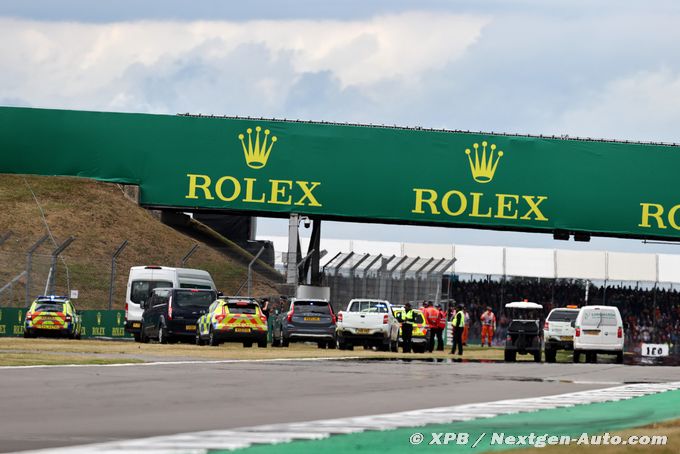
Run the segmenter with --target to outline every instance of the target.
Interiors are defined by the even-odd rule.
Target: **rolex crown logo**
[[[500,159],[504,155],[503,151],[499,150],[494,160],[494,155],[496,148],[495,144],[490,144],[490,151],[487,157],[487,141],[481,142],[482,148],[481,157],[480,155],[478,142],[473,144],[474,152],[474,161],[471,155],[471,149],[464,150],[468,157],[473,178],[477,183],[489,183],[493,178]]]
[[[264,136],[262,142],[260,133],[263,129],[259,126],[255,127],[256,135],[254,142],[252,136],[253,129],[249,127],[246,131],[248,136],[246,145],[245,139],[245,135],[241,133],[237,136],[241,142],[243,148],[246,164],[253,169],[259,169],[264,168],[274,145],[277,140],[277,136],[272,136],[269,145],[267,143],[271,132],[267,129],[264,130]]]

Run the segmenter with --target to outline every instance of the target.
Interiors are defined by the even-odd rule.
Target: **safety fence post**
[[[119,255],[128,244],[128,240],[124,240],[118,247],[114,252],[111,258],[111,272],[110,277],[109,300],[108,309],[112,311],[112,306],[113,298],[115,283],[116,260]]]
[[[45,234],[28,249],[27,254],[26,277],[25,301],[26,307],[31,301],[31,281],[32,261],[32,257],[34,253],[49,237],[49,235]]]
[[[192,246],[192,247],[187,253],[181,260],[180,263],[180,267],[184,267],[189,258],[197,251],[200,246],[198,243],[197,243]]]
[[[75,237],[71,236],[60,245],[52,252],[51,257],[51,263],[47,281],[45,289],[45,294],[54,294],[55,289],[56,277],[56,273],[57,259],[60,254],[74,241],[75,241]]]
[[[252,296],[252,267],[257,260],[264,251],[265,247],[263,246],[251,261],[249,262],[247,276],[248,284],[248,291],[247,296]]]

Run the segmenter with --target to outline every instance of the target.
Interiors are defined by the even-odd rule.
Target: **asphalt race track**
[[[205,430],[222,429],[265,424],[378,414],[460,404],[549,395],[608,387],[624,383],[678,381],[679,369],[671,367],[650,367],[607,364],[461,363],[441,363],[390,361],[305,361],[287,360],[109,366],[0,368],[2,423],[0,427],[0,451],[9,452]]]

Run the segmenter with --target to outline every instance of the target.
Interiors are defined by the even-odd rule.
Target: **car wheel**
[[[516,360],[516,351],[506,350],[504,352],[504,360],[507,362],[515,362]]]
[[[215,347],[219,345],[219,342],[211,326],[209,330],[209,335],[208,344]]]
[[[258,341],[258,344],[257,342],[258,348],[266,348],[267,346],[267,341],[266,337]]]
[[[253,344],[253,342],[251,341],[249,342],[243,342],[243,347],[246,348],[251,348]]]
[[[136,342],[142,342],[141,335],[141,330],[140,333],[135,333],[133,334],[135,343]]]
[[[317,342],[317,347],[320,349],[325,349],[326,347],[326,342],[324,341],[321,341]]]
[[[545,352],[545,361],[549,363],[555,363],[556,361],[556,350],[552,349],[546,349]]]
[[[23,337],[26,338],[30,338],[32,337],[30,331],[27,329],[25,329],[23,333]]]
[[[335,349],[336,347],[336,341],[334,340],[330,341],[328,341],[327,344],[328,349]]]
[[[574,350],[573,355],[573,361],[574,363],[578,363],[580,362],[581,352],[577,350]]]
[[[618,364],[622,364],[623,362],[623,358],[624,356],[623,351],[616,353],[616,363]]]

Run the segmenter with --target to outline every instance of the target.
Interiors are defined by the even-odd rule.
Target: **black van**
[[[175,340],[182,340],[193,341],[195,337],[197,320],[202,314],[206,313],[209,307],[218,297],[218,293],[212,290],[165,288],[157,288],[152,291],[150,298],[142,303],[143,313],[141,323],[141,341],[146,343],[151,339],[157,339],[160,344]]]

